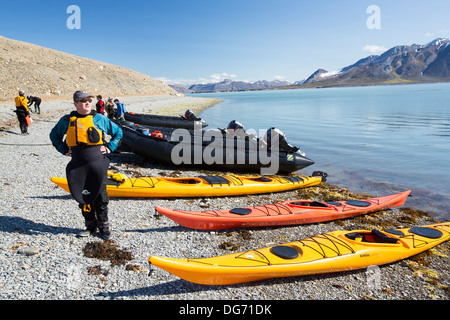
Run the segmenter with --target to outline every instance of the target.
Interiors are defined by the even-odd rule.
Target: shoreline
[[[222,100],[212,98],[194,97],[166,95],[158,95],[140,96],[135,95],[131,96],[124,96],[118,97],[119,101],[123,103],[127,111],[139,113],[150,113],[160,115],[183,115],[186,110],[189,109],[198,115],[202,111],[218,103],[222,102]],[[43,99],[41,105],[41,115],[31,113],[31,118],[34,119],[46,118],[60,115],[61,116],[65,113],[70,113],[74,108],[72,99],[65,98],[61,99],[53,99],[47,100]],[[0,128],[9,128],[14,126],[18,126],[16,114],[13,111],[15,108],[13,97],[10,102],[0,102]],[[92,103],[95,110],[96,99],[94,98]],[[30,108],[34,111],[34,105]],[[107,97],[102,100],[107,100]]]
[[[201,286],[184,281],[160,269],[148,266],[147,259],[151,254],[176,258],[191,258],[221,255],[231,253],[229,247],[238,248],[239,252],[301,239],[330,231],[378,228],[383,229],[401,225],[406,226],[432,224],[433,219],[424,212],[408,209],[408,202],[402,207],[353,218],[315,224],[281,227],[242,229],[206,232],[187,229],[164,217],[160,217],[153,212],[156,205],[181,210],[209,210],[258,205],[293,199],[311,199],[322,201],[329,196],[338,199],[363,198],[367,195],[353,193],[347,189],[325,183],[318,186],[289,192],[219,198],[135,199],[110,199],[112,239],[116,245],[132,254],[132,259],[125,265],[114,266],[108,261],[84,256],[83,250],[88,244],[103,242],[96,236],[84,239],[75,237],[84,227],[79,208],[70,195],[49,181],[51,176],[64,176],[68,159],[55,151],[47,137],[51,129],[65,112],[74,108],[71,101],[56,102],[51,108],[43,102],[40,115],[34,115],[29,136],[21,136],[15,116],[6,120],[2,111],[0,119],[11,124],[0,131],[0,147],[2,154],[0,236],[0,288],[4,300],[40,299],[53,300],[234,300],[404,300],[415,299],[434,300],[448,300],[450,277],[448,258],[450,247],[448,242],[415,257],[380,267],[380,285],[376,288],[368,287],[368,277],[365,270],[287,278],[280,278],[228,286]],[[199,114],[194,107],[207,108],[213,101],[195,97],[146,96],[119,98],[129,111],[140,112],[184,113],[186,107]],[[111,155],[111,169],[118,169],[130,176],[198,176],[199,170],[182,170],[152,163],[133,154],[115,154]],[[224,248],[223,243],[234,244]]]
[[[336,163],[333,158],[328,159],[331,155],[331,151],[348,152],[339,145],[334,147],[333,143],[350,143],[356,136],[347,140],[337,141],[330,139],[331,143],[325,143],[324,147],[317,148],[309,142],[313,140],[306,139],[302,142],[303,136],[297,133],[297,128],[286,119],[286,123],[281,121],[280,130],[285,125],[289,140],[295,145],[301,146],[303,151],[317,162],[315,165],[304,169],[309,172],[319,169],[329,174],[329,181],[356,192],[361,191],[378,194],[392,191],[399,192],[408,189],[413,189],[412,195],[414,196],[414,208],[427,211],[437,218],[446,221],[450,221],[450,211],[448,208],[450,204],[450,193],[445,183],[448,179],[448,175],[440,176],[437,181],[427,179],[423,172],[421,172],[420,180],[416,179],[414,171],[407,172],[407,167],[403,167],[392,175],[385,173],[382,165],[372,169],[359,163],[354,163],[351,156],[344,162]],[[209,121],[215,126],[223,121],[218,110],[222,112],[229,107],[236,113],[236,103],[230,103],[224,102],[223,105],[211,110],[205,112],[202,116],[206,119],[210,117]],[[373,152],[380,146],[376,144],[378,138],[387,138],[385,131],[376,136],[372,134],[374,145],[367,144],[363,148],[368,152]],[[247,125],[246,121],[250,121],[252,127],[258,127],[258,123],[253,120],[251,113],[243,112],[241,115],[242,122]],[[310,94],[314,97],[336,96],[341,97],[341,92],[344,97],[345,92],[341,91],[334,93],[330,91],[326,95]],[[200,96],[220,98],[224,100],[228,100],[226,94],[203,94]],[[258,99],[260,105],[266,106],[263,102],[265,95],[259,95],[255,93],[252,98]],[[244,100],[244,96],[237,94],[229,97],[233,102]],[[426,89],[428,85],[421,86],[415,89],[411,87],[407,90],[420,91]],[[379,126],[395,126],[388,121],[384,122],[380,121]],[[443,91],[448,87],[446,83],[444,86],[440,85],[437,88]],[[332,131],[340,131],[343,135],[348,134],[341,128]],[[279,95],[272,95],[275,97],[281,97],[285,98],[284,93]],[[315,138],[311,131],[305,133]],[[317,114],[311,111],[311,117],[315,117]],[[440,132],[431,134],[439,137]],[[445,139],[445,132],[442,132],[442,139]],[[429,90],[433,91],[436,87],[430,87]],[[435,151],[431,143],[430,150]],[[337,122],[334,122],[331,127],[335,126]],[[376,154],[373,160],[378,159]],[[348,95],[354,94],[352,90]],[[430,130],[435,127],[430,125]],[[267,97],[273,97],[270,93]],[[289,111],[295,113],[294,109]],[[292,134],[296,135],[293,139]],[[268,104],[267,108],[271,108]],[[328,125],[324,123],[320,125]],[[402,126],[401,122],[398,126]],[[320,131],[316,134],[320,135]],[[388,92],[395,92],[391,90]],[[432,154],[437,157],[438,155]]]
[[[409,186],[402,184],[386,181],[369,178],[355,171],[339,170],[332,170],[328,167],[324,170],[328,175],[328,181],[341,187],[350,190],[354,193],[360,194],[374,195],[396,193],[404,191],[408,189],[412,189],[412,192],[409,198],[409,206],[413,209],[426,212],[439,221],[446,222],[450,221],[449,212],[447,205],[450,199],[446,196],[424,187],[418,186]],[[313,169],[310,170],[312,173]]]

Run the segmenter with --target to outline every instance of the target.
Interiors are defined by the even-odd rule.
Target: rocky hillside
[[[23,42],[10,39],[0,36],[0,101],[12,101],[17,94],[19,89],[25,90],[27,95],[35,95],[45,99],[53,97],[70,98],[77,89],[85,89],[94,94],[100,94],[104,96],[143,95],[159,95],[163,94],[176,95],[177,92],[165,84],[148,76],[132,70],[93,60],[84,58]]]
[[[450,39],[438,38],[425,45],[417,45],[419,44],[396,46],[379,55],[373,55],[362,59],[351,65],[336,71],[328,71],[320,68],[304,81],[302,82],[301,86],[325,86],[348,85],[357,85],[385,83],[429,82],[446,81],[450,81]]]

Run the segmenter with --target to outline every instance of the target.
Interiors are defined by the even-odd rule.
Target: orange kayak
[[[361,200],[352,200],[332,202],[319,202],[307,200],[295,200],[282,202],[260,206],[240,208],[236,208],[229,210],[187,211],[181,211],[169,209],[157,206],[155,210],[159,213],[171,219],[181,225],[192,229],[211,230],[237,228],[271,226],[292,225],[314,223],[339,219],[346,218],[369,213],[403,205],[411,191],[409,190],[398,194]]]
[[[108,171],[107,192],[109,197],[139,197],[143,198],[158,197],[208,197],[231,196],[289,191],[317,185],[326,180],[323,175],[313,175],[309,177],[291,176],[252,176],[220,175],[192,177],[168,178],[170,177],[144,177],[130,178],[120,172]],[[66,178],[58,177],[52,177],[51,181],[65,190],[70,193],[67,180]]]
[[[373,266],[382,265],[405,259],[425,251],[445,241],[450,239],[450,222],[445,223],[381,231],[376,230],[333,231],[301,240],[279,245],[242,252],[213,257],[190,259],[178,259],[161,257],[152,255],[149,259],[149,263],[185,280],[195,283],[209,285],[224,285],[254,281],[272,278],[288,277],[363,269]]]

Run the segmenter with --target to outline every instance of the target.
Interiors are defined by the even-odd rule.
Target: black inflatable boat
[[[173,128],[200,129],[204,128],[208,126],[206,122],[202,119],[197,117],[191,110],[187,110],[184,116],[166,116],[147,114],[141,114],[129,112],[125,113],[124,117],[126,121],[128,121],[139,124],[149,126],[164,127]]]
[[[312,160],[308,158],[296,147],[291,146],[286,140],[284,134],[274,127],[268,130],[265,139],[261,139],[255,136],[240,132],[231,132],[219,129],[199,130],[176,129],[147,127],[126,122],[121,124],[123,131],[122,145],[124,150],[130,151],[143,157],[151,159],[160,163],[179,166],[197,167],[207,170],[257,172],[263,175],[294,172],[314,164]],[[277,138],[275,147],[270,145],[265,141],[271,141],[272,137]]]

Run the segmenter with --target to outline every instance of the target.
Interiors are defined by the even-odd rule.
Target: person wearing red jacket
[[[105,114],[105,105],[101,95],[97,95],[97,100],[98,100],[96,104],[96,112],[103,115]]]

